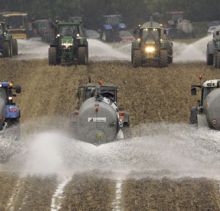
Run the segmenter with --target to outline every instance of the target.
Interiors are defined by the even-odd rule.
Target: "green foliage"
[[[100,22],[100,17],[105,14],[113,14],[119,13],[123,15],[125,21],[128,25],[133,26],[139,23],[143,23],[148,19],[150,15],[156,12],[162,14],[166,14],[167,11],[177,10],[181,10],[185,11],[185,17],[194,21],[205,21],[216,20],[220,19],[219,6],[219,0],[198,0],[194,1],[178,0],[109,0],[9,0],[2,0],[1,9],[7,10],[11,10],[28,11],[32,18],[45,18],[49,17],[54,19],[57,18],[64,19],[68,17],[75,16],[83,16],[87,24],[91,26],[94,25],[98,25]]]

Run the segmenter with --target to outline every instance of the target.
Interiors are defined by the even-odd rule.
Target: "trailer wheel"
[[[88,48],[86,47],[79,47],[78,52],[78,56],[79,64],[87,65],[88,63]]]
[[[56,47],[50,47],[48,53],[48,57],[49,65],[56,65],[57,63],[57,51]]]
[[[3,57],[11,57],[12,53],[11,50],[11,46],[9,42],[4,42],[3,45]]]
[[[136,67],[134,68],[141,66],[142,64],[142,60],[141,51],[139,50],[133,50],[132,55],[132,63],[133,67]]]
[[[167,67],[168,65],[168,54],[167,50],[160,50],[160,55],[159,66],[162,67]]]
[[[18,55],[18,44],[16,39],[13,39],[12,42],[12,49],[13,55],[16,55],[14,56]]]

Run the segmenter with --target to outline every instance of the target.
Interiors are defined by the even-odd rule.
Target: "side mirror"
[[[21,86],[17,85],[16,84],[15,89],[16,93],[19,94],[21,93]]]
[[[192,87],[191,90],[191,95],[193,96],[197,95],[197,91],[195,87]]]

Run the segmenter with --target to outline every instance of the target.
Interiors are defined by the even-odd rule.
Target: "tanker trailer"
[[[111,142],[117,139],[119,132],[124,130],[129,127],[129,115],[127,112],[120,110],[117,104],[117,87],[111,84],[102,84],[89,83],[79,88],[78,93],[78,98],[79,102],[78,107],[73,116],[72,124],[74,132],[75,137],[80,140],[94,144],[98,145]]]
[[[201,98],[198,102],[197,106],[193,107],[191,111],[190,119],[190,123],[198,125],[199,127],[203,126],[207,126],[212,129],[220,130],[220,83],[220,79],[216,79],[214,80],[209,80],[204,82],[199,85],[192,85],[191,91],[192,95],[196,95],[197,93],[197,89],[198,87],[201,91]]]

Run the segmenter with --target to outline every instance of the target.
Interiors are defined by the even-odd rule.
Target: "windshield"
[[[4,88],[0,88],[0,99],[3,99],[5,102],[7,98],[7,96],[6,92]]]
[[[209,93],[215,89],[217,88],[211,87],[207,87],[203,89],[202,96],[202,102],[201,102],[203,106],[203,103],[205,100]]]
[[[25,17],[23,16],[11,16],[13,17],[8,17],[7,16],[6,21],[9,26],[9,28],[16,28],[14,29],[19,28],[25,28]]]
[[[106,18],[105,22],[106,20],[106,24],[115,25],[119,24],[121,21],[121,16],[107,16],[104,18]]]
[[[160,36],[160,34],[159,29],[143,29],[142,32],[142,38],[145,40],[149,40],[153,39],[154,40],[158,40]]]
[[[61,36],[77,36],[75,35],[79,34],[78,27],[76,26],[63,26],[61,27],[60,28],[60,32]]]

